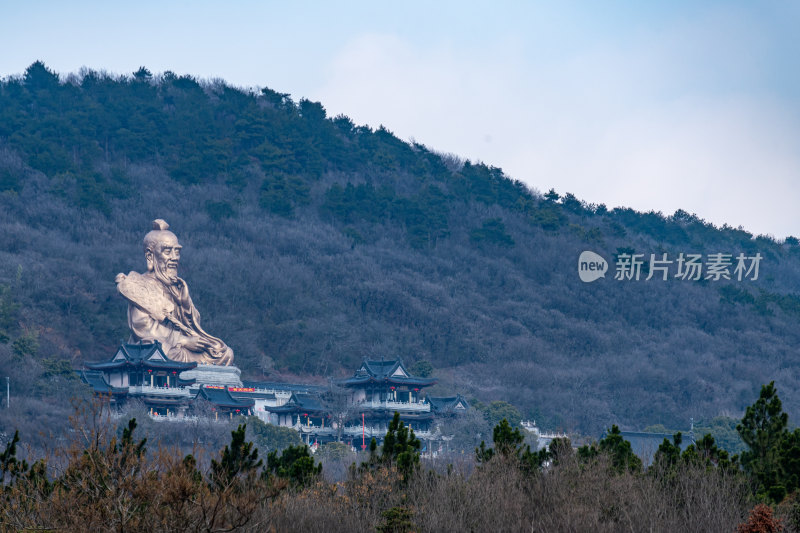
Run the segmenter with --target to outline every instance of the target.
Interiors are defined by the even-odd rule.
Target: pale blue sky
[[[800,177],[800,71],[799,4],[795,2],[500,2],[481,4],[462,2],[295,2],[44,2],[0,2],[0,76],[19,74],[38,58],[62,75],[86,67],[128,74],[143,65],[155,72],[170,70],[206,78],[220,77],[235,85],[267,87],[323,102],[330,115],[345,113],[360,124],[384,125],[400,137],[500,167],[538,190],[570,191],[586,201],[673,213],[679,207],[719,224],[725,223],[781,238],[789,234],[800,235],[797,185]]]

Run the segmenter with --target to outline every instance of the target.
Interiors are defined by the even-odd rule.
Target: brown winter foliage
[[[605,457],[583,463],[572,453],[559,456],[558,462],[533,473],[520,468],[515,460],[498,455],[485,464],[454,467],[439,459],[424,464],[404,483],[394,466],[377,463],[351,468],[346,478],[334,483],[317,476],[305,485],[262,473],[259,462],[240,459],[229,473],[200,465],[206,461],[163,448],[151,452],[127,430],[121,437],[109,433],[104,425],[87,423],[67,450],[56,450],[45,466],[39,462],[25,473],[5,479],[0,502],[0,530],[135,531],[650,531],[734,531],[746,518],[750,503],[745,479],[738,473],[688,463],[662,474],[655,471],[616,474]],[[224,454],[215,460],[225,464]],[[247,456],[246,444],[239,452]]]
[[[737,529],[737,533],[775,533],[784,531],[781,520],[773,517],[772,509],[768,506],[762,503],[755,506],[751,511],[746,522],[739,525]]]

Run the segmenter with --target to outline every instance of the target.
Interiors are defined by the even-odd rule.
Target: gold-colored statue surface
[[[191,299],[186,282],[177,276],[181,247],[175,235],[168,230],[169,225],[159,218],[153,222],[153,229],[144,238],[145,257],[147,264],[147,273],[130,272],[127,276],[121,273],[116,278],[118,291],[128,300],[128,324],[131,330],[131,342],[160,342],[166,355],[175,361],[222,365],[232,365],[233,352],[223,341],[206,333],[200,325],[200,316]]]

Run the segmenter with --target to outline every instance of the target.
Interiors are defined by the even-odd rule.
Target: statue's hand
[[[170,324],[182,332],[188,337],[192,337],[196,336],[194,332],[185,326],[170,313],[166,313],[165,320]]]
[[[212,345],[207,341],[198,336],[185,337],[181,342],[182,346],[191,351],[196,352],[200,352],[207,351]]]

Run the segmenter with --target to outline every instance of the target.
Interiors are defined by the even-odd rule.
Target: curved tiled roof
[[[325,410],[318,395],[314,394],[298,393],[293,393],[287,402],[280,406],[269,406],[264,409],[274,413],[285,413],[304,412],[321,413]]]
[[[135,368],[139,367],[166,370],[182,371],[192,369],[198,365],[194,362],[180,362],[169,359],[164,353],[159,342],[149,344],[122,344],[111,360],[103,362],[88,362],[84,365],[91,370],[112,370],[118,368],[131,367]]]
[[[89,371],[85,370],[80,372],[81,380],[91,386],[95,393],[107,394],[124,395],[128,393],[128,387],[116,387],[109,384],[102,373],[98,371]]]
[[[401,360],[397,359],[388,361],[364,360],[352,377],[339,382],[341,385],[348,386],[362,385],[372,383],[386,383],[391,384],[423,387],[435,384],[438,380],[435,378],[426,378],[410,375]]]
[[[254,400],[243,399],[239,399],[232,397],[227,387],[203,386],[199,389],[196,397],[201,397],[213,404],[220,407],[243,409],[251,409],[254,405]]]
[[[437,412],[445,412],[455,410],[460,403],[466,408],[470,406],[464,397],[459,394],[455,396],[443,397],[437,397],[429,396],[425,399],[430,403],[432,411]]]

